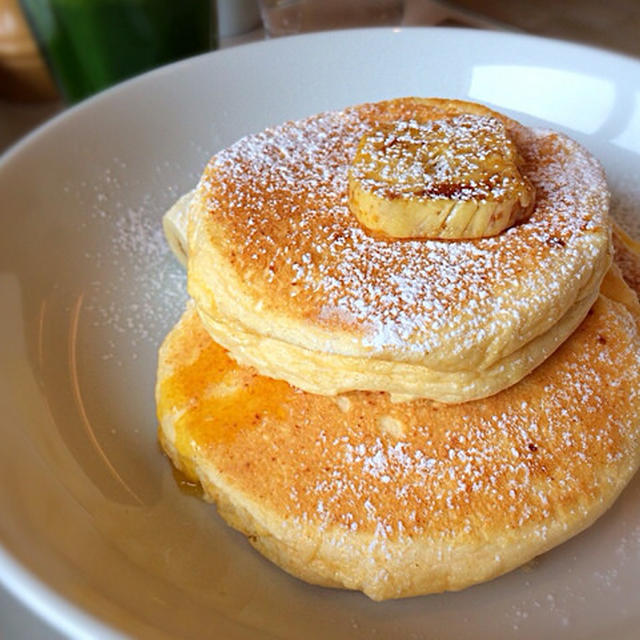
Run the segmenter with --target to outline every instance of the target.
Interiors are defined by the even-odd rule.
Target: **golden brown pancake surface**
[[[607,297],[606,288],[580,327],[553,356],[518,384],[490,398],[461,405],[441,405],[425,400],[393,405],[386,393],[354,392],[334,398],[306,393],[237,364],[207,336],[191,306],[161,349],[157,394],[162,442],[175,463],[199,479],[228,522],[245,532],[256,547],[290,572],[314,582],[360,589],[377,600],[461,588],[508,571],[585,528],[609,506],[640,464],[640,340],[637,317],[626,306]],[[625,287],[613,273],[614,285]]]
[[[205,321],[238,328],[240,343],[246,334],[278,342],[283,351],[291,344],[289,359],[298,376],[284,377],[307,390],[329,394],[348,389],[377,389],[433,397],[439,394],[421,393],[415,380],[405,390],[398,375],[393,390],[383,387],[386,374],[368,381],[363,362],[397,363],[423,367],[426,375],[475,374],[501,365],[536,338],[555,329],[573,305],[590,306],[609,261],[608,192],[599,163],[575,143],[557,133],[529,130],[483,107],[452,101],[402,99],[327,113],[251,135],[214,156],[204,174],[192,204],[189,228],[189,290]],[[536,188],[536,206],[530,218],[494,237],[470,241],[391,240],[367,233],[349,211],[347,201],[347,170],[360,138],[372,122],[432,118],[470,110],[491,114],[505,122],[523,155],[526,174]],[[326,354],[359,360],[353,372],[347,359],[339,363],[346,373],[336,389],[333,371],[323,378],[319,366],[311,379],[303,378],[309,362]],[[235,358],[273,376],[275,372],[259,353],[235,353],[235,344],[227,343]],[[440,400],[459,401],[497,391],[464,387],[453,380],[454,393]],[[538,362],[533,356],[529,368],[514,367],[513,383]],[[557,341],[558,345],[577,324],[568,323]]]

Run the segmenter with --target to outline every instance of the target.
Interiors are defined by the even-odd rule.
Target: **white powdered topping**
[[[543,544],[552,528],[569,517],[564,510],[574,508],[570,519],[583,517],[635,467],[640,440],[636,417],[640,406],[640,355],[637,351],[637,328],[631,316],[627,322],[611,310],[602,313],[560,360],[516,390],[508,390],[488,400],[450,407],[417,401],[409,414],[400,414],[407,426],[400,434],[380,431],[374,408],[386,416],[384,408],[363,396],[353,395],[347,415],[337,416],[330,429],[323,426],[325,420],[308,411],[294,419],[300,427],[284,441],[272,441],[274,459],[284,446],[294,462],[289,482],[297,488],[289,508],[304,520],[339,525],[348,530],[374,531],[379,543],[407,535],[426,535],[444,540],[476,535],[495,525],[513,530],[528,526]],[[398,421],[391,404],[386,419]],[[313,469],[314,485],[308,486],[308,469]],[[605,326],[610,335],[602,336]]]
[[[259,297],[268,285],[285,294],[268,302],[285,314],[293,311],[286,298],[294,299],[306,318],[328,326],[336,321],[359,333],[364,344],[379,351],[411,348],[421,352],[436,349],[449,338],[444,329],[463,337],[455,347],[462,353],[479,340],[500,336],[507,327],[527,331],[522,310],[560,305],[568,283],[586,280],[602,247],[596,247],[585,237],[605,227],[608,195],[600,165],[574,142],[550,132],[515,129],[512,133],[524,153],[526,174],[537,190],[537,206],[529,220],[493,238],[470,241],[390,241],[374,237],[359,226],[347,207],[347,171],[359,140],[369,127],[367,112],[350,109],[342,112],[322,114],[298,123],[290,123],[245,138],[213,157],[204,181],[209,193],[209,208],[237,251],[257,268],[245,282]],[[545,163],[534,160],[545,148]]]
[[[124,162],[115,157],[112,166],[105,168],[102,176],[93,183],[92,201],[81,203],[89,213],[92,234],[85,243],[86,274],[92,274],[83,301],[83,308],[95,329],[107,329],[113,336],[103,343],[103,360],[113,360],[122,363],[120,355],[125,352],[133,361],[148,348],[154,348],[172,321],[178,317],[186,301],[183,270],[178,267],[168,247],[162,230],[161,217],[167,205],[179,190],[162,179],[136,202],[132,202],[131,193],[139,186]],[[178,166],[156,167],[156,173],[175,172]],[[89,191],[91,184],[82,187]]]
[[[412,120],[395,122],[375,131],[364,139],[358,153],[359,161],[352,168],[352,174],[366,191],[388,198],[416,197],[432,199],[477,200],[483,202],[488,199],[495,201],[502,199],[515,184],[512,170],[508,175],[495,166],[515,163],[517,148],[507,136],[503,123],[493,117],[462,114],[454,117],[432,120],[423,123]]]

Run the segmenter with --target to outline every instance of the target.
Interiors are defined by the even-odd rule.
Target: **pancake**
[[[190,203],[187,228],[184,241],[188,254],[188,288],[207,331],[241,364],[252,366],[264,375],[281,378],[306,391],[330,395],[356,389],[387,391],[399,397],[425,397],[452,403],[485,397],[513,384],[543,362],[574,330],[597,298],[599,285],[610,263],[609,196],[601,167],[588,152],[562,134],[527,128],[480,105],[448,100],[407,98],[355,107],[291,122],[245,138],[212,157]],[[401,120],[427,121],[461,113],[476,113],[500,119],[517,144],[527,179],[535,186],[536,204],[529,218],[494,237],[462,241],[424,240],[389,240],[364,230],[348,209],[347,172],[360,138],[376,124]]]
[[[386,392],[355,391],[334,397],[311,394],[237,363],[226,350],[212,340],[191,303],[160,349],[156,392],[161,444],[176,466],[200,483],[227,523],[245,533],[254,547],[291,574],[316,584],[360,590],[377,600],[461,589],[509,571],[585,529],[609,507],[640,465],[640,344],[638,300],[613,267],[607,274],[597,299],[584,320],[557,351],[519,383],[491,397],[458,405],[445,405],[422,399],[395,405]]]

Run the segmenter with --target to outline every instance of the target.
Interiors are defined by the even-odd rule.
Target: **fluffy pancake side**
[[[259,367],[260,374],[286,380],[293,385],[311,393],[334,394],[355,389],[383,390],[404,401],[418,397],[437,398],[439,402],[451,403],[464,402],[489,396],[515,383],[548,358],[562,342],[580,323],[597,297],[598,289],[593,293],[575,302],[558,321],[555,325],[508,356],[481,370],[445,371],[433,370],[416,363],[363,358],[323,353],[246,331],[236,323],[229,323],[198,308],[201,322],[215,341],[230,351],[239,364]]]
[[[157,393],[161,443],[176,465],[201,483],[228,523],[244,532],[255,547],[286,570],[310,582],[361,590],[376,600],[463,588],[509,571],[585,528],[607,509],[640,465],[640,339],[636,301],[615,271],[603,283],[602,293],[581,325],[552,356],[518,384],[487,399],[458,405],[439,405],[423,399],[394,405],[386,393],[352,392],[334,398],[309,394],[236,363],[205,331],[191,306],[160,348]]]

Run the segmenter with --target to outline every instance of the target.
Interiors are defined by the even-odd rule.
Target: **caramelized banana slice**
[[[461,115],[420,123],[414,120],[380,124],[362,138],[349,172],[349,208],[365,227],[398,238],[420,237],[457,239],[493,236],[531,213],[535,198],[535,189],[520,170],[521,160],[516,146],[501,121],[493,117],[470,114]]]
[[[640,243],[632,238],[614,221],[612,221],[612,242],[614,250],[615,260],[621,268],[625,280],[640,297]]]
[[[173,253],[183,266],[186,267],[188,258],[187,229],[189,210],[189,206],[196,190],[193,190],[180,197],[168,211],[163,215],[163,229],[169,245]]]

